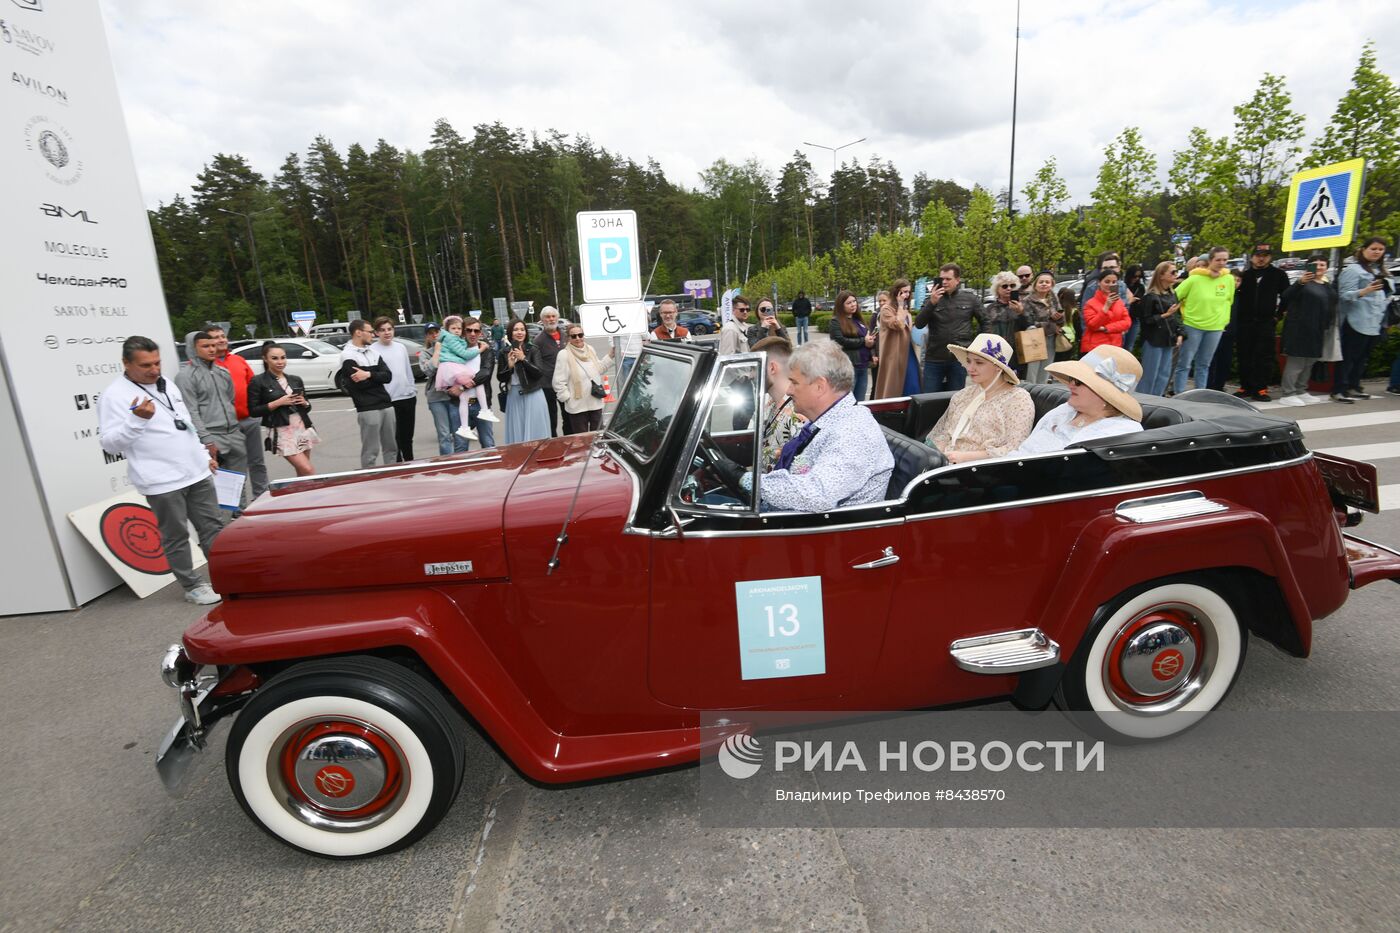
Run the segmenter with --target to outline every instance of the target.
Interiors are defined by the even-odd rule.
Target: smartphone
[[[1020,297],[1020,290],[1014,288],[1010,291],[1009,300],[1012,301],[1018,301]]]

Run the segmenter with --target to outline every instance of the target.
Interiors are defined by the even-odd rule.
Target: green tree
[[[953,210],[940,199],[929,202],[922,210],[919,222],[919,237],[921,266],[923,271],[931,273],[960,254],[961,246],[961,233]]]
[[[1248,239],[1279,242],[1289,170],[1301,151],[1298,143],[1303,133],[1303,116],[1292,108],[1292,99],[1282,78],[1266,72],[1252,98],[1233,109],[1236,118],[1234,138],[1249,229]]]
[[[1015,219],[1011,232],[1010,254],[1014,262],[1025,262],[1035,270],[1056,269],[1064,255],[1064,244],[1072,217],[1061,208],[1069,199],[1068,185],[1058,173],[1056,161],[1052,156],[1035,174],[1023,189],[1027,209]]]
[[[1085,227],[1094,253],[1112,250],[1119,252],[1127,263],[1135,262],[1144,255],[1152,237],[1153,224],[1146,212],[1155,180],[1158,159],[1143,145],[1138,127],[1126,127],[1106,149],[1093,193],[1094,206],[1086,220]]]
[[[994,199],[988,190],[979,185],[974,187],[962,229],[961,255],[958,261],[963,271],[963,280],[980,293],[985,293],[994,274],[1004,268],[1007,252],[1007,224],[1002,202]]]
[[[1168,176],[1176,197],[1170,208],[1172,219],[1179,230],[1190,234],[1204,246],[1226,246],[1234,253],[1242,252],[1248,244],[1252,232],[1239,186],[1241,167],[1238,152],[1227,137],[1211,138],[1201,127],[1193,127],[1189,132],[1187,146],[1176,153]]]

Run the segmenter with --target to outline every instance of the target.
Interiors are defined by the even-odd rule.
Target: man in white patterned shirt
[[[789,364],[789,392],[797,412],[808,419],[807,425],[785,445],[773,469],[760,478],[760,505],[766,511],[816,511],[883,501],[895,460],[872,413],[853,399],[854,370],[847,355],[832,341],[808,342],[793,352]],[[721,469],[735,474],[729,478],[751,491],[754,477],[736,464],[725,464]]]

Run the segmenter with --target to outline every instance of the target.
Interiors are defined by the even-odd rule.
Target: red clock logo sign
[[[327,765],[317,773],[314,780],[319,791],[327,797],[336,798],[344,797],[353,791],[355,783],[354,775],[343,767],[336,765]]]
[[[132,503],[119,503],[106,510],[99,521],[101,539],[112,554],[125,565],[140,572],[155,575],[170,574],[170,567],[162,548],[156,516],[150,508]]]
[[[1160,653],[1153,662],[1151,670],[1153,674],[1158,680],[1167,681],[1177,676],[1183,668],[1184,662],[1184,657],[1181,652],[1175,649],[1169,649]]]

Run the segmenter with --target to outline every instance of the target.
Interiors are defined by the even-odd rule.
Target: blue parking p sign
[[[600,304],[642,300],[636,214],[629,210],[587,211],[577,213],[577,225],[580,248],[581,279],[585,303]]]

